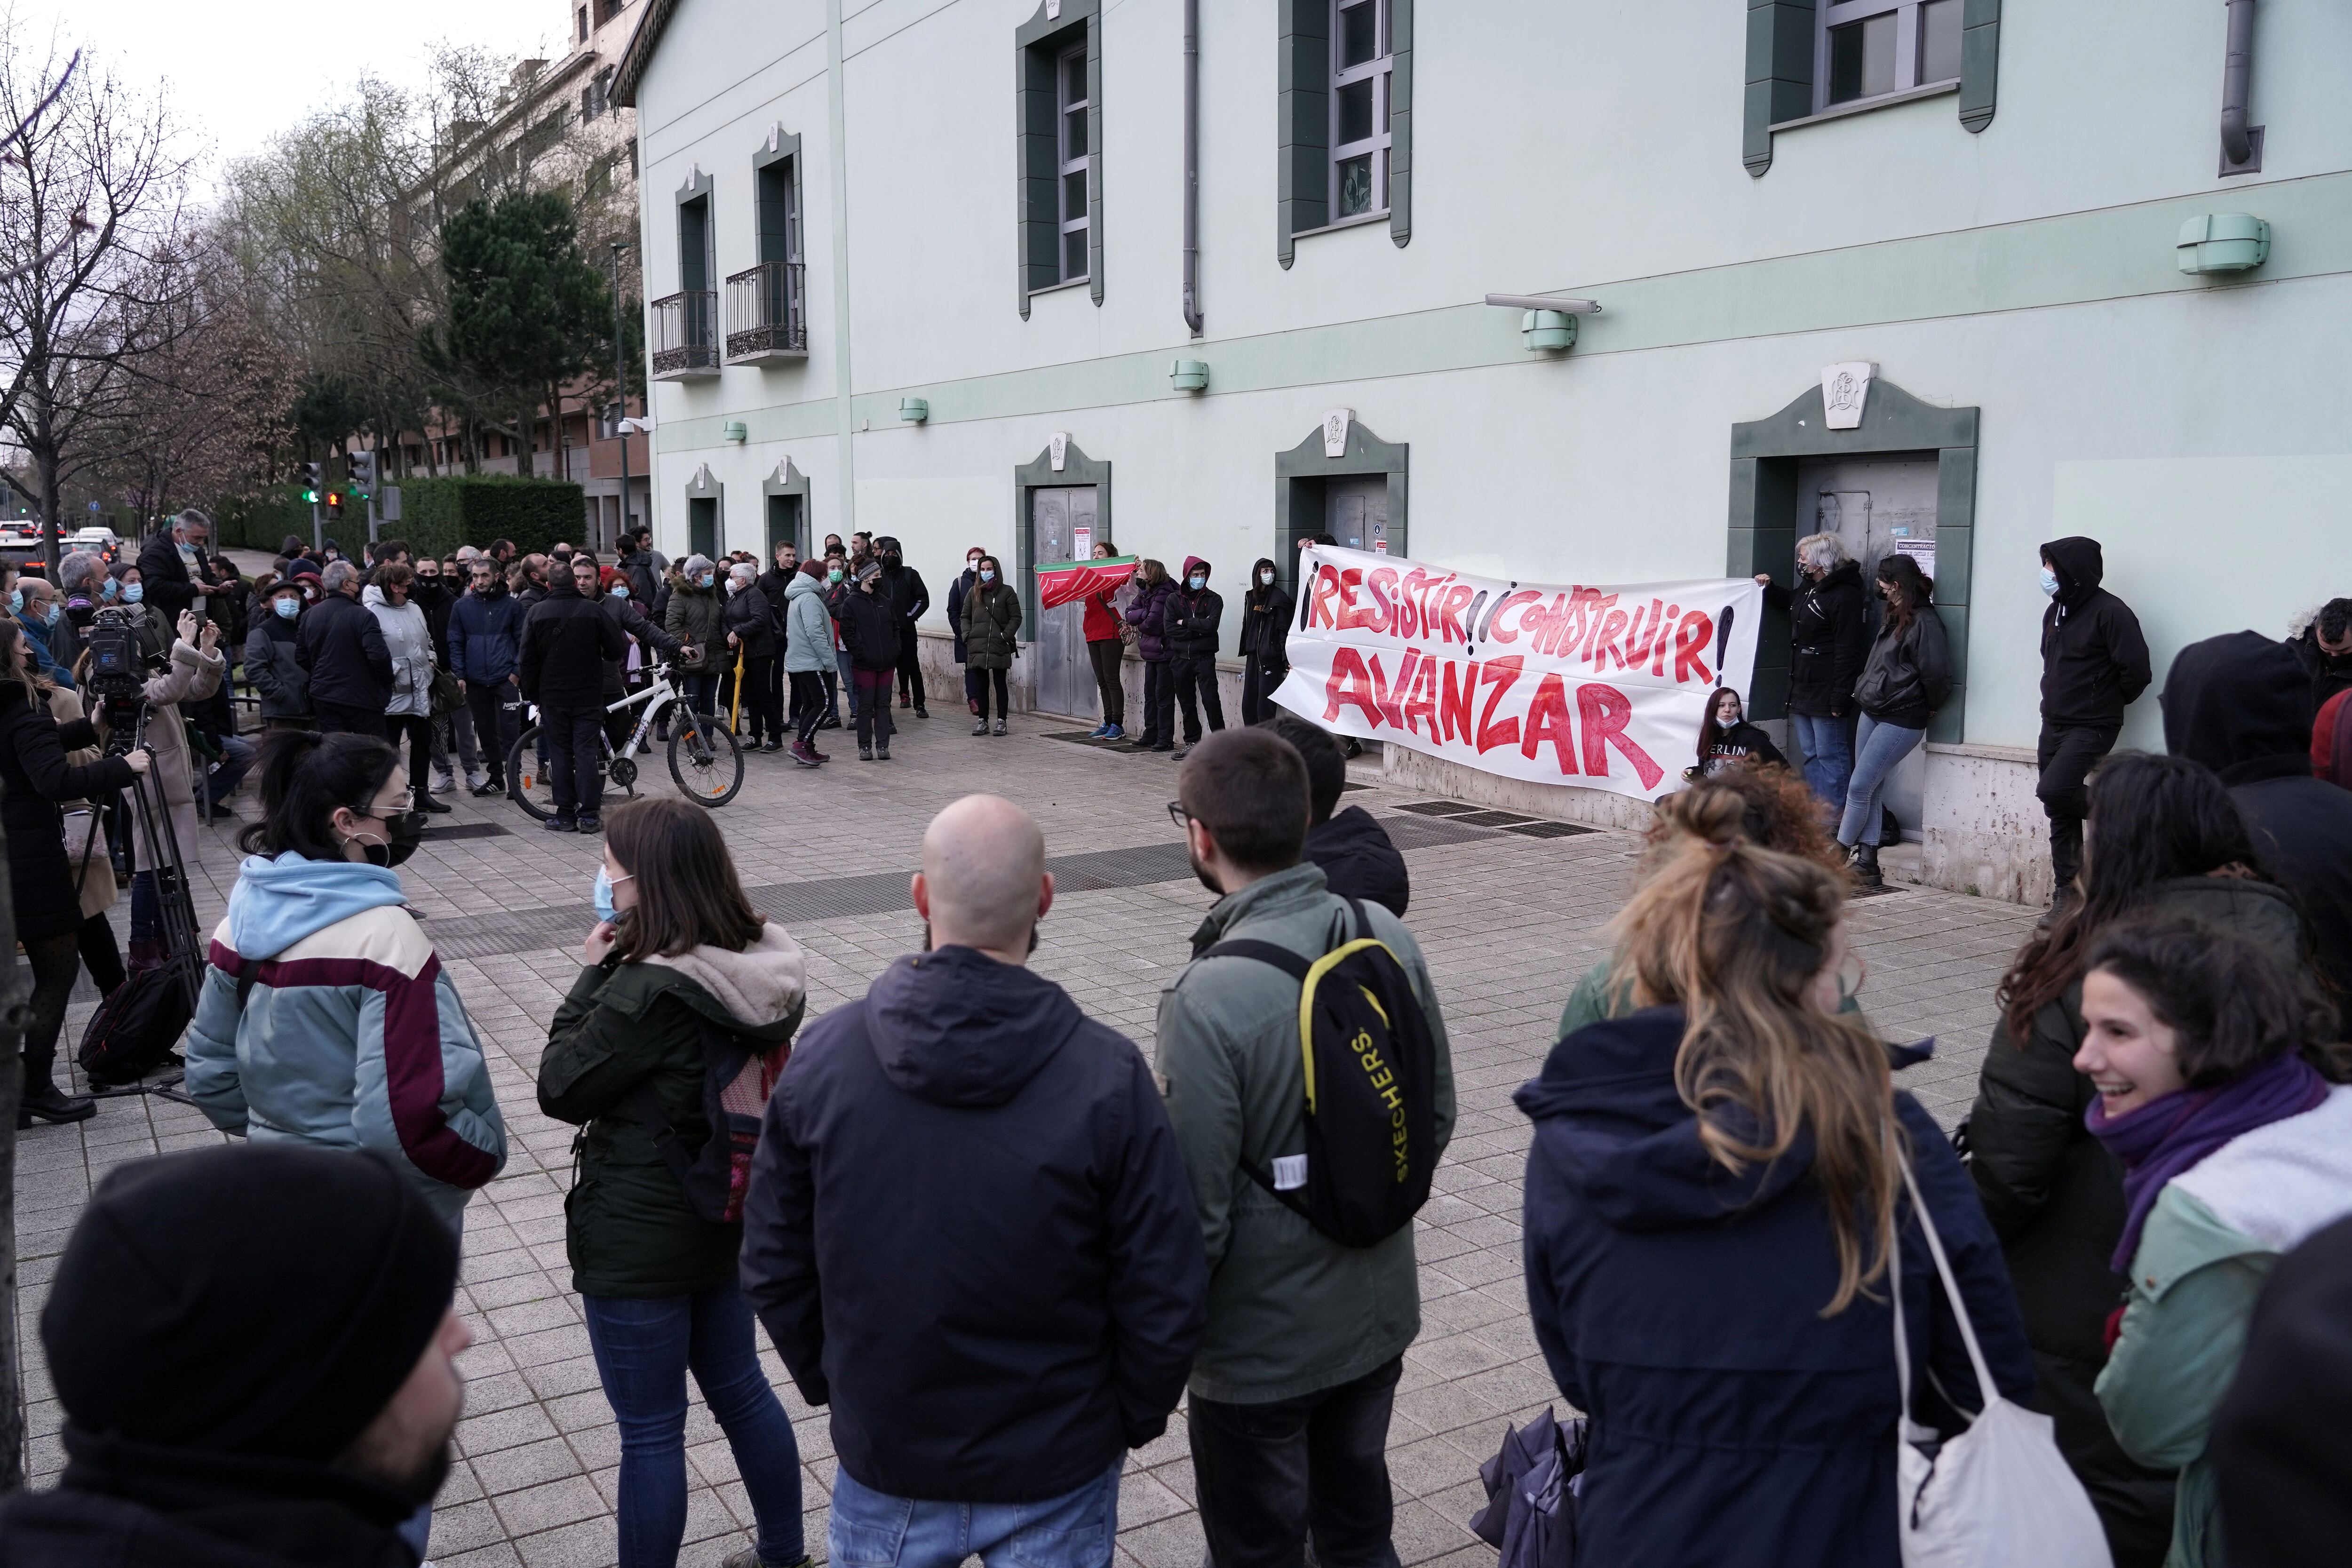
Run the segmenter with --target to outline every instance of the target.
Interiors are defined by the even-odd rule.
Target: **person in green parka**
[[[547,1115],[579,1125],[577,1179],[566,1201],[567,1248],[601,1381],[621,1432],[617,1514],[620,1568],[674,1568],[687,1520],[686,1374],[689,1370],[729,1442],[758,1522],[757,1544],[727,1557],[724,1568],[789,1568],[805,1563],[799,1455],[793,1432],[758,1362],[752,1311],[737,1284],[741,1224],[704,1218],[657,1141],[666,1134],[693,1152],[706,1143],[706,1034],[715,1029],[772,1057],[774,1072],[805,1007],[805,958],[795,941],[752,909],[710,814],[677,796],[633,802],[610,815],[595,894],[599,922],[583,945],[587,963],[555,1016],[537,1078],[539,1105]]]

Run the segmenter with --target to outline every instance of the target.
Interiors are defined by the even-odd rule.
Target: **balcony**
[[[717,297],[712,291],[698,290],[679,292],[652,302],[653,342],[650,361],[652,378],[658,380],[685,380],[717,376],[719,367],[717,340]]]
[[[762,364],[801,361],[806,358],[807,340],[803,289],[804,263],[771,261],[728,278],[726,362],[734,364]]]

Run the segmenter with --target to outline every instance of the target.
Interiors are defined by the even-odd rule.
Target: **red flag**
[[[1140,559],[1131,555],[1081,562],[1039,564],[1034,569],[1038,578],[1041,608],[1049,609],[1071,604],[1091,595],[1118,589],[1133,576]]]

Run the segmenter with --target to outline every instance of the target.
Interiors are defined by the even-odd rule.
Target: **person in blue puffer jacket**
[[[259,1142],[282,1139],[378,1152],[415,1181],[443,1218],[458,1229],[467,1200],[503,1167],[507,1137],[479,1041],[457,991],[413,915],[394,870],[417,843],[407,778],[392,746],[373,737],[283,731],[265,742],[260,792],[264,816],[239,837],[247,856],[213,941],[200,1003],[186,1042],[185,1089],[216,1127]]]

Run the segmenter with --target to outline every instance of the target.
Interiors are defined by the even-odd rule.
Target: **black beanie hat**
[[[82,1431],[161,1446],[326,1462],[340,1454],[388,1404],[427,1349],[453,1299],[458,1259],[457,1239],[413,1184],[377,1156],[275,1142],[169,1154],[121,1166],[101,1183],[69,1237],[41,1317],[51,1379],[68,1418]]]

